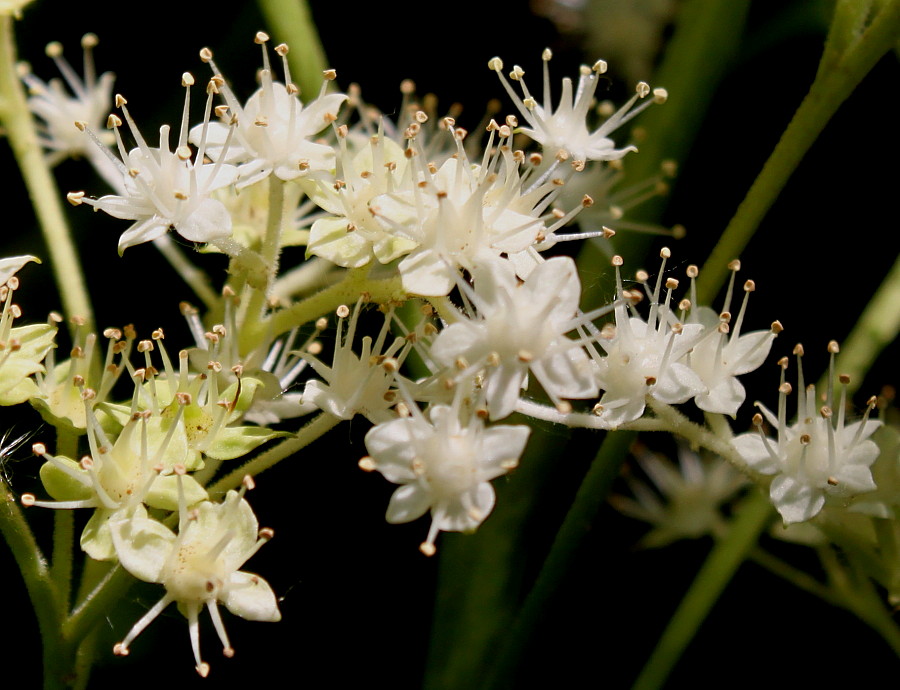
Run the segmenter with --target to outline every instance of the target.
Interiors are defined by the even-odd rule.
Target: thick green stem
[[[265,284],[265,289],[254,288],[245,311],[242,325],[244,330],[265,321],[264,310],[267,300],[273,289],[278,271],[278,266],[281,248],[280,244],[284,213],[284,182],[271,174],[268,181],[269,188],[267,224],[260,255],[267,272]]]
[[[837,21],[833,22],[825,53],[814,82],[775,148],[701,270],[703,280],[698,287],[700,303],[708,303],[715,296],[728,274],[727,264],[741,253],[801,160],[839,107],[883,55],[893,47],[900,31],[900,2],[894,0],[883,7],[865,31],[859,36],[846,37],[847,27]]]
[[[0,19],[0,120],[6,131],[6,135],[19,166],[46,243],[63,309],[68,316],[80,316],[86,320],[88,332],[94,330],[93,314],[80,263],[63,210],[60,193],[47,165],[35,130],[32,116],[28,108],[23,87],[16,71],[17,57],[11,16],[3,15]]]
[[[283,441],[276,446],[254,458],[208,487],[208,493],[212,496],[220,495],[231,489],[239,487],[245,475],[255,476],[270,468],[281,461],[296,453],[329,431],[343,420],[327,413],[322,413],[298,431],[295,437]]]
[[[278,41],[286,43],[291,47],[288,57],[292,80],[300,89],[300,93],[308,100],[318,93],[323,79],[322,72],[329,66],[306,0],[258,0],[259,7],[268,25]]]
[[[648,661],[634,685],[632,690],[655,690],[662,687],[670,672],[691,640],[739,566],[753,549],[760,535],[769,523],[773,512],[768,496],[756,490],[742,505],[726,536],[717,542],[676,611]]]
[[[584,538],[589,532],[600,507],[605,502],[636,433],[619,431],[609,433],[604,440],[588,471],[577,493],[573,503],[556,537],[539,575],[519,613],[512,628],[504,636],[504,642],[486,687],[498,689],[512,687],[514,672],[526,650],[527,643],[536,627],[543,618],[552,602],[554,593],[558,591],[573,563]]]
[[[66,675],[69,658],[68,650],[59,626],[64,612],[51,576],[50,570],[18,505],[16,498],[4,480],[0,477],[0,532],[11,550],[24,581],[37,619],[43,646],[45,688],[63,687],[62,678]]]

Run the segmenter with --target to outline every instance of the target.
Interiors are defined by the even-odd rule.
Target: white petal
[[[269,584],[259,576],[250,573],[238,571],[231,574],[221,599],[223,603],[232,613],[248,620],[267,622],[276,622],[280,620],[281,616],[274,593]]]

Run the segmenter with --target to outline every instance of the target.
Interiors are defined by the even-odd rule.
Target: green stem
[[[845,21],[833,21],[823,58],[814,81],[787,128],[701,270],[703,280],[698,287],[699,301],[706,304],[715,296],[728,274],[727,264],[741,253],[801,160],[839,107],[883,55],[893,47],[900,31],[900,3],[895,0],[884,6],[863,33],[848,42],[843,35],[847,27]],[[844,19],[843,13],[835,18]]]
[[[80,316],[86,320],[88,332],[95,330],[92,310],[79,260],[63,210],[60,193],[47,165],[35,130],[32,116],[28,108],[24,90],[16,70],[17,59],[12,21],[11,16],[3,15],[0,19],[0,119],[20,169],[45,240],[62,304],[67,317]]]
[[[511,629],[504,636],[504,642],[486,687],[499,689],[511,686],[515,671],[525,651],[529,638],[546,613],[555,593],[559,590],[575,559],[583,539],[590,531],[599,508],[605,502],[636,433],[619,431],[608,433],[592,463],[558,532],[546,560]]]
[[[353,305],[364,291],[368,293],[372,302],[381,303],[406,301],[407,294],[402,287],[400,276],[379,280],[369,280],[367,277],[370,267],[366,266],[359,269],[349,270],[343,280],[285,309],[276,312],[267,320],[252,324],[247,324],[241,331],[241,352],[250,352],[261,343],[266,336],[273,337],[330,313],[342,304]]]
[[[53,547],[51,561],[50,575],[66,613],[71,602],[72,588],[73,559],[75,538],[74,531],[74,512],[70,510],[55,510],[54,516]],[[61,428],[57,428],[56,454],[72,458],[77,457],[78,441],[77,435],[67,432]]]
[[[841,607],[846,607],[846,602],[826,585],[820,582],[805,572],[794,567],[760,548],[756,548],[749,554],[748,559],[800,589],[817,597],[834,606]]]
[[[329,431],[343,420],[327,413],[322,413],[298,431],[295,437],[283,441],[276,446],[254,458],[208,487],[208,492],[210,496],[220,495],[231,489],[238,487],[246,475],[256,476],[281,461],[296,453]]]
[[[726,536],[716,543],[669,623],[647,663],[633,686],[633,690],[654,690],[662,687],[670,672],[691,640],[739,566],[753,549],[760,535],[767,526],[773,513],[768,496],[757,490],[743,503]]]
[[[94,588],[76,607],[62,626],[62,636],[73,644],[77,645],[91,632],[94,626],[102,617],[108,613],[137,580],[118,564],[109,570],[100,582]]]
[[[33,534],[18,505],[16,498],[4,480],[0,477],[0,532],[11,550],[23,578],[38,624],[43,646],[45,688],[61,687],[60,682],[66,672],[69,657],[66,644],[60,630],[60,621],[64,613],[47,563],[34,538]]]
[[[268,199],[268,214],[265,235],[260,252],[261,260],[267,271],[265,285],[265,289],[252,289],[250,298],[244,314],[242,325],[242,330],[249,329],[254,325],[268,321],[264,317],[264,312],[266,301],[274,288],[281,248],[280,243],[284,212],[284,182],[271,174],[268,181],[269,188]]]
[[[278,41],[286,43],[291,47],[288,57],[292,80],[300,89],[301,94],[308,100],[319,92],[322,81],[322,73],[328,65],[327,59],[309,9],[308,3],[304,0],[258,0],[258,4],[265,20]]]

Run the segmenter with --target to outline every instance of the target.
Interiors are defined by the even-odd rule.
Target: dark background
[[[417,553],[427,523],[391,527],[381,519],[393,486],[356,468],[368,422],[354,420],[261,479],[251,499],[262,524],[274,527],[278,536],[247,566],[267,578],[281,598],[282,624],[251,624],[224,613],[237,657],[221,660],[213,629],[204,619],[201,645],[213,671],[205,682],[193,675],[186,621],[172,608],[136,640],[128,660],[102,655],[91,687],[235,686],[247,683],[315,687],[387,684],[398,689],[419,687],[425,663],[437,563]],[[808,351],[808,378],[815,378],[825,363],[825,343],[845,336],[898,253],[895,195],[899,146],[895,112],[886,104],[884,86],[898,82],[897,58],[891,54],[878,66],[834,119],[791,180],[743,256],[743,276],[757,279],[750,328],[765,328],[776,317],[787,327],[762,371],[749,378],[750,398],[774,403],[778,374],[773,362],[802,337]],[[427,17],[424,7],[400,3],[370,4],[362,17],[341,3],[313,3],[324,44],[341,83],[361,82],[364,96],[388,112],[399,103],[399,82],[412,77],[422,93],[435,91],[442,102],[466,101],[462,125],[475,126],[487,100],[504,94],[485,64],[494,54],[538,72],[541,48],[554,47],[554,76],[574,73],[580,58],[578,36],[560,35],[550,21],[530,13],[527,4],[458,2]],[[631,550],[644,528],[605,508],[514,683],[519,687],[628,687],[711,545],[704,540],[649,553]],[[253,3],[216,5],[161,0],[139,10],[97,2],[61,3],[38,0],[19,25],[20,53],[44,79],[57,74],[43,52],[45,42],[60,39],[72,64],[80,65],[79,37],[88,30],[98,33],[97,68],[117,72],[117,85],[148,138],[162,122],[177,123],[181,110],[180,74],[187,69],[201,80],[208,74],[196,53],[208,45],[241,97],[250,96],[261,56],[251,37],[263,23]],[[771,150],[812,79],[821,49],[822,27],[810,20],[777,37],[771,3],[755,3],[738,62],[719,89],[692,153],[681,169],[664,222],[687,225],[689,237],[671,246],[679,263],[701,263]],[[897,668],[896,658],[867,627],[748,564],[742,568],[672,676],[671,687],[718,688],[852,683],[863,688]],[[167,268],[150,247],[136,247],[118,259],[115,243],[124,223],[83,208],[69,209],[92,291],[104,297],[97,310],[100,328],[134,321],[141,333],[163,324],[171,341],[187,338],[176,308],[188,291],[165,275]],[[0,579],[4,594],[3,673],[36,678],[38,635],[21,582],[6,548],[0,550]],[[12,217],[7,219],[3,255],[34,253],[45,257],[20,181],[8,172],[4,179]],[[586,447],[597,440],[576,434],[548,492],[544,515],[558,518],[591,457]],[[28,319],[40,320],[55,304],[48,265],[24,270],[20,301]],[[139,584],[105,626],[111,646],[162,593],[159,586]],[[858,404],[886,384],[897,386],[896,347],[881,358],[862,388]],[[60,190],[102,191],[100,183],[77,162],[59,166]],[[38,463],[22,452],[7,466],[17,492],[35,485]],[[522,555],[527,578],[553,533],[552,523],[533,525],[533,553]],[[49,510],[28,512],[38,534],[50,534]],[[775,545],[786,557],[815,569],[815,563],[799,550]],[[224,264],[213,256],[206,265],[223,279]],[[13,169],[7,146],[0,151],[5,171]],[[37,425],[33,415],[17,421],[19,428]],[[742,410],[735,425],[747,426],[750,413]]]

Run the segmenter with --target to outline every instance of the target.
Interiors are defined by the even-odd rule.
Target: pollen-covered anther
[[[324,80],[329,81],[334,81],[337,77],[337,73],[335,69],[325,69],[322,74]]]
[[[499,136],[503,138],[509,138],[512,134],[512,129],[507,125],[503,125],[498,128]],[[456,132],[460,131],[458,128]]]
[[[130,652],[129,648],[120,642],[113,645],[113,654],[117,656],[128,656]]]
[[[340,318],[346,318],[349,316],[350,312],[349,308],[345,305],[340,305],[336,310],[336,315]]]
[[[804,354],[804,349],[802,345],[803,344],[797,343],[793,349],[792,353],[795,355],[799,356],[803,356]]]
[[[783,325],[777,320],[771,323],[770,329],[773,334],[777,334],[783,331]]]
[[[803,445],[809,445],[811,441],[811,436],[808,434],[804,434],[802,435],[801,435],[799,440],[802,446]]]
[[[172,469],[176,475],[184,476],[187,471],[185,465],[181,463],[174,464]]]
[[[399,370],[399,362],[396,358],[389,357],[382,362],[381,366],[386,372],[393,373]]]
[[[838,342],[834,340],[828,342],[827,351],[832,354],[836,354],[839,353],[840,349]]]
[[[762,426],[764,419],[761,413],[755,413],[751,420],[753,425],[758,427]]]
[[[429,557],[433,556],[436,552],[436,548],[433,543],[427,542],[422,542],[419,547],[420,552]]]
[[[741,263],[739,259],[734,259],[727,264],[727,268],[732,271],[739,271],[741,267]]]
[[[265,43],[270,40],[270,36],[266,33],[262,31],[258,31],[254,37],[254,43],[260,45]]]
[[[679,282],[676,278],[667,278],[665,284],[666,288],[673,290],[678,288]]]
[[[405,402],[401,401],[394,408],[400,418],[407,418],[411,416],[411,412]]]
[[[152,340],[141,340],[137,346],[137,351],[142,353],[145,352],[153,351],[155,348],[154,344]]]
[[[20,497],[20,503],[25,507],[30,507],[34,505],[36,501],[36,497],[30,493],[23,493]]]
[[[223,655],[227,658],[233,658],[235,654],[235,651],[233,647],[228,646],[223,648]]]
[[[786,382],[780,385],[779,385],[778,389],[779,393],[786,395],[790,395],[793,389],[790,383]]]
[[[565,415],[570,414],[573,410],[572,406],[569,402],[565,401],[559,401],[555,406],[558,413]]]
[[[599,403],[596,403],[592,408],[591,412],[596,416],[601,416],[604,410],[604,406]]]
[[[751,292],[755,291],[756,288],[755,281],[751,280],[747,280],[744,284],[744,291],[747,292]]]
[[[652,90],[654,103],[658,104],[662,104],[666,102],[668,98],[668,93],[666,89],[657,87]]]
[[[201,60],[205,63],[207,63],[213,59],[213,52],[207,47],[203,47],[199,52],[199,56]]]
[[[186,161],[190,159],[192,154],[189,146],[185,145],[176,148],[175,152],[178,158],[183,161]]]
[[[264,115],[258,114],[254,121],[254,126],[264,127],[268,127],[268,118]]]
[[[657,382],[657,378],[653,376],[645,376],[645,384],[648,386],[652,386],[656,384]]]
[[[819,411],[822,418],[826,419],[830,419],[833,415],[833,411],[830,407],[826,406],[822,406]]]
[[[85,455],[80,459],[79,464],[80,467],[85,470],[88,470],[94,466],[94,462],[90,455]]]
[[[202,678],[206,678],[209,674],[210,670],[210,665],[206,662],[201,662],[196,668],[197,672]]]
[[[66,196],[67,200],[71,205],[76,206],[81,205],[85,196],[85,191],[78,191],[76,192],[69,192]]]
[[[526,363],[531,361],[534,359],[534,355],[532,352],[525,349],[520,349],[517,353],[517,359],[521,362]]]
[[[122,120],[118,116],[114,114],[110,114],[107,119],[107,128],[112,129],[120,127],[122,124]]]
[[[92,400],[96,398],[96,390],[89,388],[84,388],[81,393],[82,400],[88,401]]]
[[[179,405],[186,406],[190,405],[192,402],[192,395],[187,392],[176,392],[175,397]]]
[[[455,359],[454,365],[458,370],[462,371],[468,368],[469,364],[468,360],[463,357],[459,357]]]
[[[32,451],[34,455],[39,456],[43,456],[47,451],[45,444],[39,442],[32,445]]]
[[[358,465],[361,470],[368,472],[373,472],[376,468],[375,462],[371,456],[364,456],[358,461]]]

